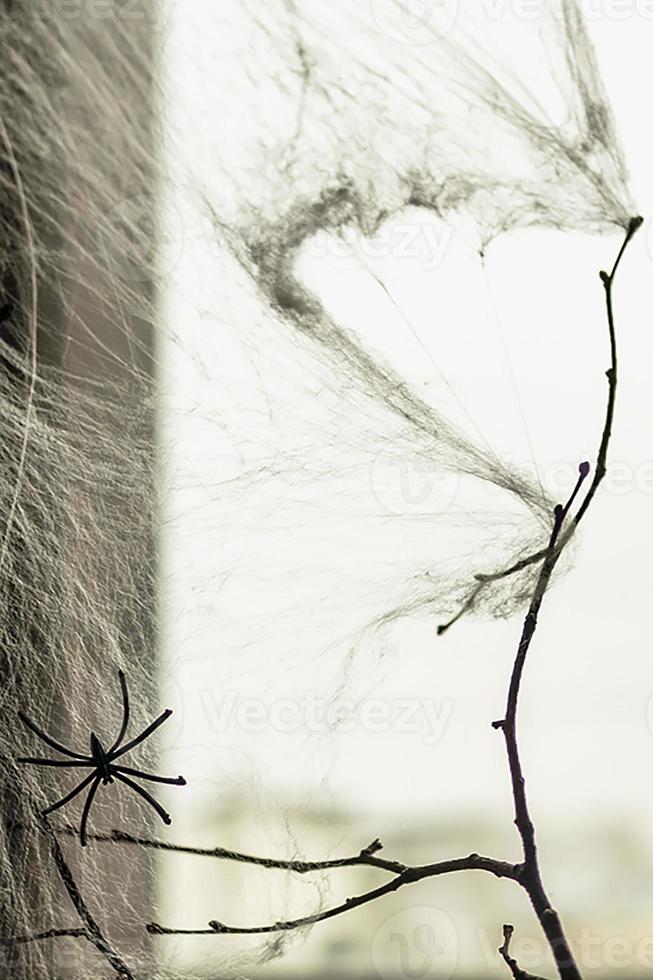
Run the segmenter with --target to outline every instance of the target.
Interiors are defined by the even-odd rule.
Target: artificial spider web
[[[171,817],[154,797],[136,782],[134,778],[170,785],[186,785],[184,777],[163,777],[125,766],[114,764],[116,759],[124,755],[148,738],[171,716],[173,710],[167,709],[140,733],[123,745],[130,717],[129,696],[125,674],[118,670],[123,702],[123,714],[119,734],[107,751],[93,731],[90,736],[91,755],[84,755],[74,751],[59,743],[42,730],[20,710],[18,713],[21,721],[44,743],[67,757],[71,761],[30,757],[18,758],[16,762],[40,766],[64,768],[89,768],[93,770],[68,794],[44,810],[44,816],[63,807],[90,786],[84,805],[80,827],[80,839],[82,847],[87,845],[87,825],[91,807],[100,784],[108,785],[116,779],[130,788],[151,805],[166,825],[171,824]]]

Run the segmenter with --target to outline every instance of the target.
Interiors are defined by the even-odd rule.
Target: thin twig
[[[176,844],[155,839],[137,836],[115,829],[105,833],[89,833],[87,837],[88,841],[118,843],[152,849],[242,863],[265,868],[290,871],[300,874],[307,874],[312,872],[357,866],[367,866],[387,871],[399,875],[408,869],[406,865],[396,861],[386,860],[376,856],[383,846],[379,840],[375,840],[357,855],[351,857],[315,862],[259,857],[219,847],[207,848]],[[56,828],[57,832],[72,836],[79,835],[79,830],[71,824]]]
[[[48,841],[52,857],[60,877],[75,909],[84,926],[86,937],[110,965],[116,974],[124,980],[135,980],[133,975],[118,953],[110,946],[88,908],[66,860],[56,835],[49,823],[46,816],[39,814],[38,821],[41,828]]]
[[[556,507],[554,522],[549,543],[524,623],[510,681],[505,717],[493,725],[503,731],[508,757],[515,811],[515,822],[521,838],[524,856],[523,871],[519,881],[526,891],[553,953],[561,980],[581,980],[581,976],[567,940],[558,914],[552,907],[542,881],[537,851],[534,826],[530,816],[517,737],[517,710],[525,661],[537,627],[539,612],[554,569],[570,536],[568,532],[561,537],[563,527],[582,484],[589,473],[589,464],[581,464],[578,482],[566,505]],[[606,413],[593,480],[587,493],[576,514],[569,522],[572,533],[588,509],[605,474],[607,455],[612,432],[617,382],[617,350],[612,301],[613,281],[628,243],[643,221],[638,218],[631,221],[625,239],[611,273],[601,272],[601,279],[605,287],[610,341],[611,365],[607,373],[609,390]]]
[[[510,944],[514,930],[513,926],[508,924],[504,924],[503,929],[503,943],[498,951],[501,955],[512,973],[514,980],[542,980],[542,978],[526,972],[520,968],[515,958],[510,955]]]
[[[232,927],[216,920],[210,921],[208,929],[181,929],[164,927],[154,923],[148,924],[147,928],[150,933],[158,935],[208,935],[212,934],[257,935],[298,930],[333,918],[375,901],[409,884],[450,873],[461,871],[478,870],[490,873],[498,877],[518,881],[521,873],[521,866],[481,856],[477,854],[472,854],[467,857],[439,862],[434,864],[407,868],[392,880],[379,887],[349,899],[339,906],[298,919],[286,921],[278,921],[272,924],[258,927]]]
[[[494,573],[478,573],[475,577],[477,584],[473,587],[457,613],[448,621],[437,627],[437,634],[441,636],[453,626],[468,612],[474,607],[477,598],[487,585],[511,576],[542,560],[546,554],[546,548],[537,551],[506,568]]]
[[[597,457],[593,480],[582,504],[566,531],[561,543],[564,547],[586,513],[606,472],[607,453],[611,437],[617,388],[617,352],[612,293],[612,285],[628,244],[643,222],[643,218],[637,217],[632,219],[629,224],[625,238],[611,272],[601,272],[601,279],[605,287],[611,355],[611,366],[606,373],[608,380],[609,388],[605,422]],[[446,632],[474,607],[477,598],[487,585],[511,576],[544,559],[548,550],[544,548],[529,555],[506,568],[494,573],[476,575],[476,585],[473,586],[458,612],[448,621],[437,627],[438,636]]]
[[[553,953],[561,980],[582,980],[557,912],[553,909],[541,879],[535,837],[535,829],[530,816],[518,744],[516,725],[518,702],[525,662],[537,625],[540,608],[556,563],[561,553],[556,546],[565,519],[584,479],[588,476],[589,466],[585,464],[580,467],[579,479],[566,507],[557,506],[548,549],[524,623],[510,681],[505,717],[501,720],[493,723],[493,727],[502,730],[505,738],[514,802],[515,821],[522,843],[524,859],[520,882],[527,893]]]
[[[598,452],[596,465],[592,482],[576,515],[571,522],[572,530],[576,529],[590,506],[606,472],[607,455],[611,438],[616,400],[618,375],[618,356],[613,301],[613,288],[614,280],[628,245],[643,222],[643,217],[635,217],[630,222],[627,233],[611,272],[601,271],[600,277],[605,289],[606,307],[608,321],[611,365],[606,374],[608,381],[608,399],[604,426]]]

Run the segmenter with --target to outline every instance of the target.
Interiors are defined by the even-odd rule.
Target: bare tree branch
[[[40,813],[38,820],[40,826],[49,843],[51,854],[60,877],[75,909],[84,926],[86,937],[109,964],[117,975],[125,980],[135,980],[133,975],[118,953],[110,946],[88,908],[67,862],[55,833],[49,823],[47,818]]]
[[[529,811],[517,735],[517,709],[525,661],[537,628],[539,612],[553,572],[567,541],[588,509],[606,472],[606,460],[612,432],[617,382],[617,350],[612,301],[612,289],[615,276],[628,243],[642,223],[642,218],[635,218],[630,223],[626,236],[611,273],[602,272],[601,277],[606,293],[611,356],[611,366],[607,373],[609,389],[607,409],[592,483],[576,515],[570,520],[571,532],[561,536],[563,527],[584,480],[589,475],[589,464],[581,464],[577,484],[566,505],[556,507],[554,523],[547,551],[525,619],[514,664],[509,687],[505,717],[493,725],[503,731],[508,757],[515,811],[515,822],[522,841],[524,864],[520,882],[526,891],[552,950],[561,980],[582,980],[557,912],[552,907],[541,878],[534,828]]]
[[[643,223],[643,218],[639,216],[631,219],[625,238],[611,272],[601,272],[600,276],[606,291],[606,299],[611,357],[611,366],[606,373],[609,387],[606,414],[593,480],[583,502],[561,541],[561,547],[565,546],[587,511],[605,475],[607,456],[612,430],[617,389],[617,351],[612,292],[613,282],[629,242]],[[446,632],[474,607],[476,600],[486,585],[511,576],[546,558],[548,548],[543,548],[508,567],[495,573],[475,575],[477,584],[473,586],[458,612],[448,621],[437,627],[438,636]]]
[[[548,549],[524,623],[510,681],[505,718],[492,724],[504,733],[510,771],[515,812],[515,822],[522,841],[524,863],[520,882],[526,890],[551,947],[562,980],[582,980],[557,913],[552,908],[541,879],[535,837],[535,829],[530,816],[525,787],[525,783],[518,745],[516,724],[519,694],[526,658],[537,627],[539,611],[555,565],[561,553],[557,545],[562,526],[589,470],[589,464],[581,464],[578,482],[566,506],[557,508]]]
[[[643,218],[639,216],[631,220],[623,243],[611,272],[601,271],[600,276],[605,290],[609,335],[611,364],[606,373],[608,381],[608,398],[605,421],[592,483],[576,515],[571,522],[572,531],[576,529],[587,511],[606,473],[607,456],[611,437],[617,390],[618,370],[618,356],[613,301],[613,284],[627,247],[632,238],[643,223]]]
[[[386,884],[355,897],[336,907],[304,917],[287,921],[278,921],[272,924],[258,927],[232,927],[216,920],[210,921],[208,929],[191,930],[162,927],[156,923],[148,924],[147,928],[150,933],[158,935],[191,935],[230,934],[249,935],[293,931],[331,919],[377,900],[398,890],[403,886],[427,879],[459,871],[476,870],[485,871],[498,877],[519,881],[521,873],[521,865],[515,865],[471,853],[468,857],[439,862],[425,866],[409,867]]]
[[[346,858],[315,862],[259,857],[219,847],[205,848],[174,844],[169,842],[134,835],[115,829],[105,833],[88,833],[87,839],[98,843],[109,842],[118,843],[152,849],[242,863],[270,869],[285,870],[300,874],[307,874],[312,872],[357,866],[367,866],[401,875],[409,866],[396,861],[387,860],[375,856],[384,848],[378,838],[365,848],[357,855]],[[70,824],[57,828],[57,832],[72,836],[78,836],[80,830]]]

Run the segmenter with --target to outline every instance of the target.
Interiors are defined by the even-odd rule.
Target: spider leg
[[[94,760],[89,757],[84,761],[75,759],[70,761],[62,760],[53,760],[40,758],[26,757],[21,757],[16,759],[17,763],[29,764],[39,766],[56,767],[71,768],[80,767],[95,768]]]
[[[118,674],[121,688],[123,704],[123,715],[120,730],[116,739],[110,748],[107,754],[110,754],[117,749],[125,736],[129,721],[130,711],[129,697],[126,679],[124,672],[119,669]]]
[[[46,815],[55,811],[64,806],[73,799],[89,785],[96,778],[96,773],[95,771],[91,773],[75,787],[72,791],[59,801],[42,811],[44,815]]]
[[[96,776],[86,798],[82,814],[80,828],[80,838],[81,846],[84,847],[87,845],[87,825],[91,807],[100,784],[101,776]]]
[[[159,783],[171,785],[186,785],[186,781],[183,776],[173,777],[165,777],[153,774],[146,773],[137,769],[121,766],[111,766],[110,764],[109,768],[112,773],[116,774],[121,773],[140,778],[146,780]]]
[[[166,825],[170,825],[172,821],[169,815],[158,802],[149,793],[130,778],[117,771],[114,776],[133,790],[152,806]]]
[[[168,719],[172,713],[171,709],[166,709],[162,714],[137,736],[115,751],[109,754],[108,762],[110,762],[128,752],[146,739]]]
[[[67,748],[59,743],[42,730],[21,711],[18,711],[18,715],[22,722],[41,740],[57,751],[71,758],[81,760],[87,758],[83,755],[75,752]]]

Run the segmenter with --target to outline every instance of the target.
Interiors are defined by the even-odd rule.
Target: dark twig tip
[[[628,231],[629,235],[633,235],[642,225],[644,222],[644,218],[641,216],[632,217],[629,223]]]
[[[579,464],[579,474],[584,480],[590,474],[591,467],[589,462],[586,461]]]
[[[498,719],[500,720],[496,720],[491,723],[491,727],[495,730],[499,730],[504,728],[505,723],[505,719]]]
[[[219,922],[218,920],[211,920],[208,924],[210,929],[217,933],[223,933],[228,930],[224,923]]]

